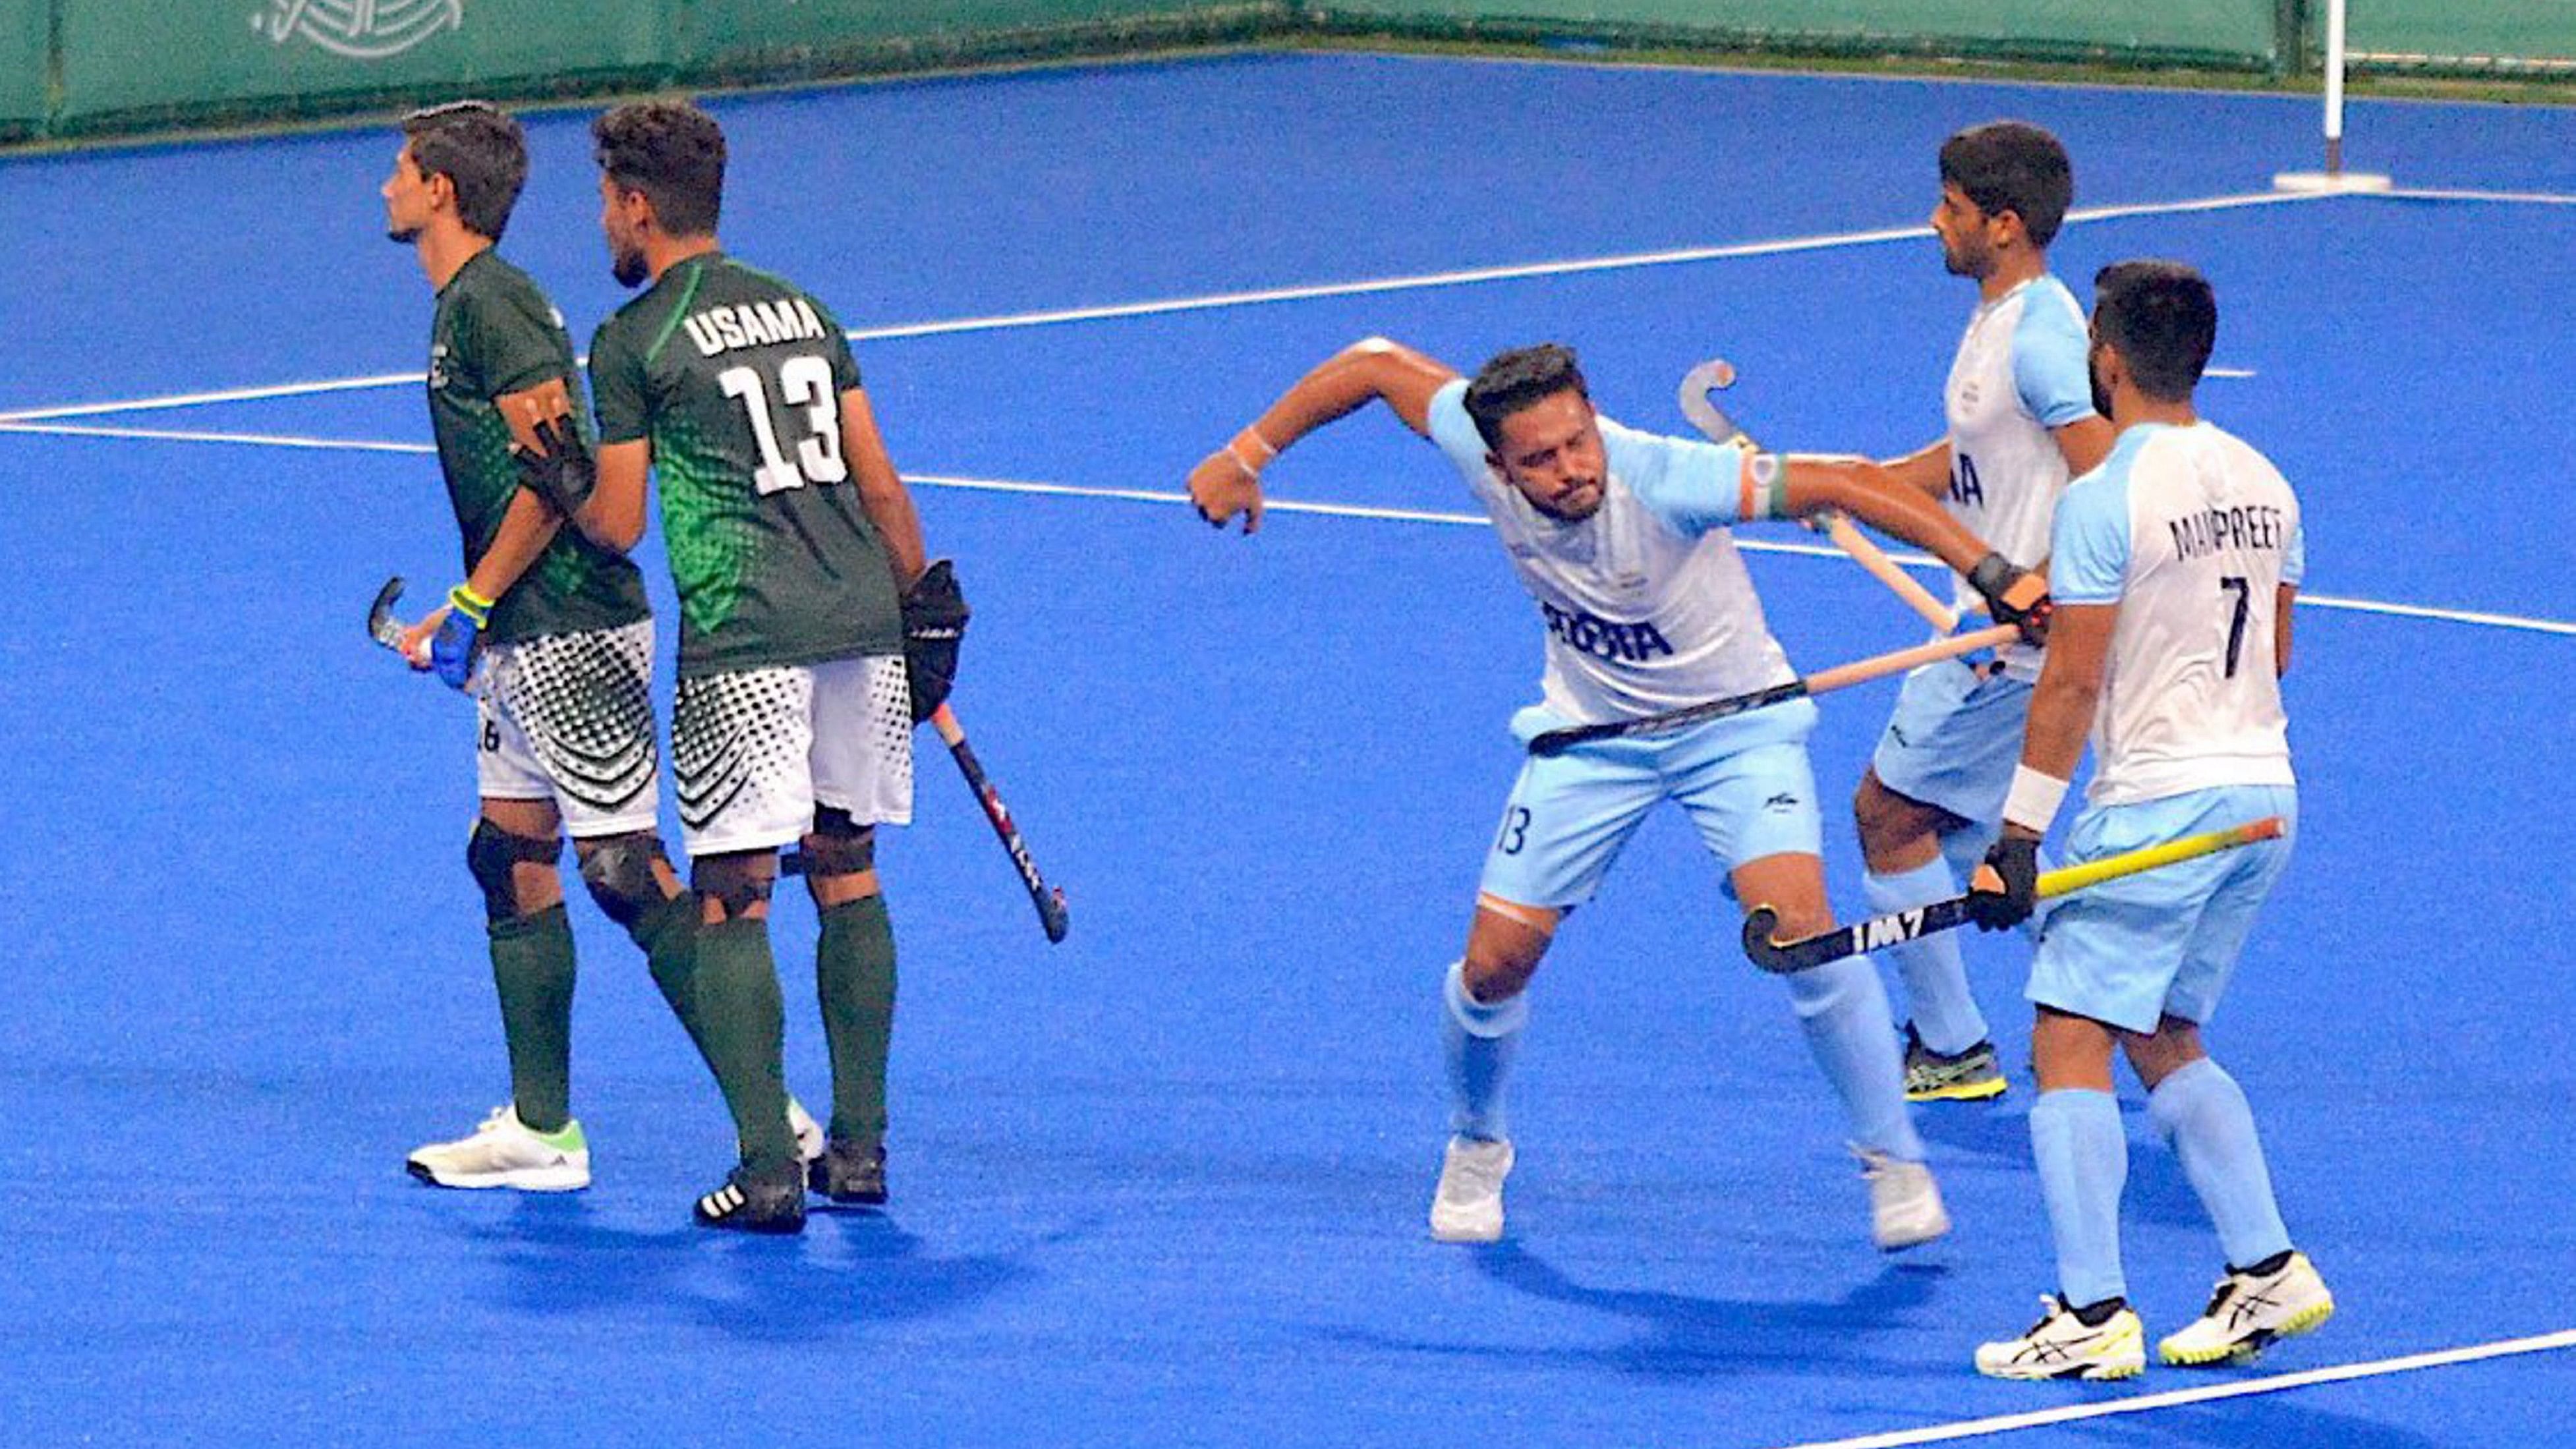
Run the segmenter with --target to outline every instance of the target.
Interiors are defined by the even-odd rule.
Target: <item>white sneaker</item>
[[[2159,1342],[2159,1356],[2172,1365],[2204,1365],[2225,1361],[2237,1364],[2252,1363],[2273,1340],[2304,1334],[2323,1324],[2335,1310],[2332,1295],[2305,1255],[2294,1251],[2269,1274],[2231,1268],[2218,1281],[2202,1317]]]
[[[423,1146],[407,1156],[405,1169],[418,1180],[441,1187],[475,1189],[503,1187],[544,1192],[579,1190],[590,1184],[589,1155],[580,1123],[571,1120],[556,1132],[540,1134],[521,1124],[512,1105],[498,1107],[466,1138]]]
[[[2044,1317],[2019,1338],[1982,1344],[1975,1353],[1976,1368],[1986,1376],[2022,1380],[2068,1379],[2103,1380],[2133,1378],[2145,1368],[2143,1326],[2136,1313],[2124,1304],[2099,1326],[2086,1326],[2060,1297],[2043,1294]]]
[[[822,1126],[811,1116],[798,1099],[791,1094],[787,1098],[787,1118],[796,1142],[800,1164],[810,1165],[824,1154],[826,1143],[826,1134]]]
[[[1928,1243],[1947,1234],[1952,1226],[1935,1179],[1927,1164],[1908,1161],[1853,1144],[1849,1149],[1862,1163],[1871,1198],[1873,1240],[1880,1250],[1892,1252]]]
[[[1480,1141],[1454,1136],[1447,1145],[1443,1168],[1429,1216],[1432,1237],[1442,1242],[1489,1243],[1500,1240],[1503,1226],[1502,1186],[1515,1161],[1514,1149],[1509,1141]]]

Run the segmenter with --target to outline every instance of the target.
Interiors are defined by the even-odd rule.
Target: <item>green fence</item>
[[[2369,68],[2426,68],[2458,71],[2576,70],[2576,0],[2354,0],[2347,17],[2347,42],[2357,66]],[[2314,0],[2312,24],[2322,26],[2323,0]]]
[[[2283,15],[2280,0],[2160,0],[2154,4],[2105,4],[2098,0],[1320,0],[1308,9],[1333,24],[1373,21],[1404,29],[1456,28],[1494,35],[1718,42],[1789,51],[2000,55],[2039,59],[2112,58],[2129,61],[2200,60],[2271,69],[2282,60]]]
[[[49,114],[50,38],[50,14],[46,5],[0,4],[0,132],[27,134],[39,128]]]
[[[269,121],[481,93],[508,98],[604,93],[607,89],[769,80],[1140,47],[1161,42],[1379,30],[1520,39],[1573,38],[1814,53],[1947,55],[2146,64],[2187,61],[2287,74],[2313,68],[2321,0],[1470,0],[0,0],[0,138],[141,133],[181,125]],[[2349,35],[2363,65],[2459,70],[2576,72],[2576,0],[2354,0]]]

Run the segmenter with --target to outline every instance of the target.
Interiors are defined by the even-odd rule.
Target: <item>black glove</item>
[[[901,598],[905,662],[915,724],[927,719],[944,701],[953,687],[962,637],[970,612],[955,579],[952,563],[944,558],[931,564]]]
[[[1990,616],[1997,622],[2019,625],[2024,638],[2034,644],[2043,643],[2054,603],[2046,591],[2045,581],[2012,563],[2001,554],[1992,551],[1979,560],[1966,577],[1986,603]]]
[[[2036,898],[2038,840],[2006,833],[1991,846],[1971,881],[1967,899],[1968,916],[1981,930],[1992,931],[2015,927],[2033,915]]]
[[[543,499],[558,513],[569,520],[589,498],[597,481],[595,463],[569,416],[537,422],[533,429],[538,448],[531,450],[521,447],[512,449],[522,484]]]

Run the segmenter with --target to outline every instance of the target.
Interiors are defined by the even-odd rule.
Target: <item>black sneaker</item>
[[[808,1186],[838,1206],[883,1206],[888,1200],[884,1147],[880,1144],[866,1146],[836,1137],[827,1143],[824,1153],[807,1164]]]
[[[746,1167],[737,1167],[718,1188],[698,1200],[692,1212],[698,1226],[770,1234],[801,1234],[806,1220],[803,1183],[797,1166],[792,1163],[780,1169],[756,1173]]]
[[[1982,1040],[1953,1056],[1928,1049],[1911,1023],[1905,1025],[1904,1090],[1907,1101],[1986,1100],[2003,1094],[2009,1088],[1990,1040]]]

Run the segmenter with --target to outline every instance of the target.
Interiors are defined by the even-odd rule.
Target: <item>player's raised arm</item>
[[[1927,496],[1898,482],[1884,466],[1868,459],[1782,454],[1776,462],[1781,514],[1797,518],[1833,510],[1843,511],[1882,531],[1928,549],[1967,578],[1986,600],[1992,618],[2021,625],[2034,640],[2045,631],[2049,603],[2044,579],[2009,562],[1968,531]],[[1757,455],[1748,461],[1748,469],[1758,468],[1765,460]]]
[[[1251,425],[1196,465],[1187,480],[1193,505],[1207,522],[1219,528],[1241,513],[1247,535],[1258,528],[1262,509],[1259,473],[1273,458],[1300,437],[1381,398],[1412,431],[1428,436],[1428,412],[1433,395],[1459,374],[1436,360],[1386,338],[1372,337],[1345,348],[1298,380]]]
[[[1949,439],[1945,437],[1909,454],[1884,460],[1880,464],[1893,484],[1936,499],[1945,496],[1950,486],[1952,469],[1952,448]]]

